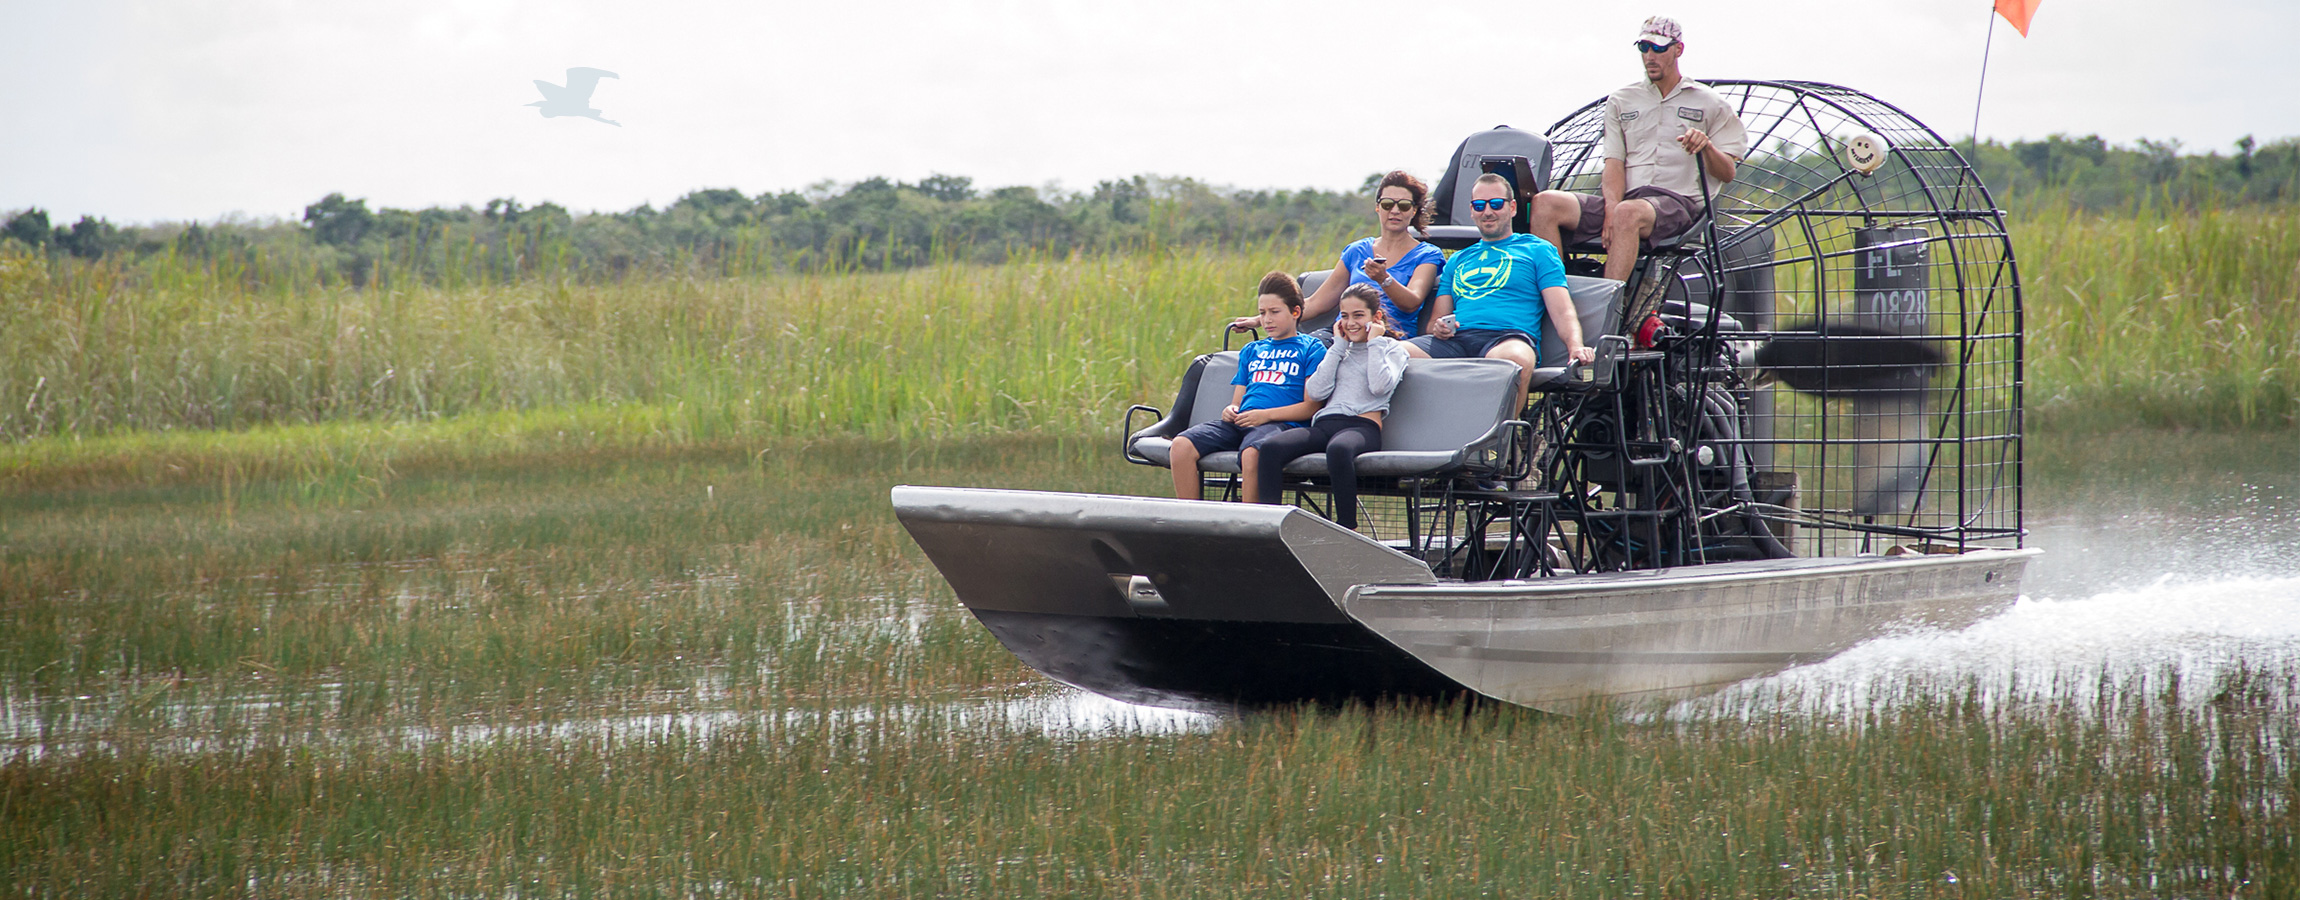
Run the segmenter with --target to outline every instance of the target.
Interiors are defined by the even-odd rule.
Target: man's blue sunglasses
[[[1663,43],[1656,43],[1648,41],[1637,41],[1634,47],[1642,53],[1662,53],[1668,51],[1671,47],[1675,46],[1675,42]]]
[[[1511,200],[1505,198],[1492,200],[1474,199],[1470,201],[1473,211],[1500,210]]]

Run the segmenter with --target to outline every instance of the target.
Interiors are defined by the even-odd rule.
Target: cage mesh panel
[[[1725,268],[1727,274],[1770,268],[1775,282],[1775,331],[1750,332],[1751,339],[1773,338],[1818,319],[1856,321],[1855,269],[1865,261],[1854,242],[1860,229],[1900,227],[1922,233],[1897,245],[1921,249],[1925,296],[1921,330],[1946,360],[1918,390],[1893,402],[1829,392],[1826,399],[1775,384],[1751,389],[1772,392],[1771,440],[1773,470],[1794,473],[1799,494],[1794,550],[1811,555],[1881,551],[1891,544],[1938,543],[1956,547],[2020,545],[2022,324],[2017,272],[2001,214],[1959,150],[1894,106],[1847,88],[1812,82],[1718,81],[1709,85],[1737,108],[1750,136],[1750,152],[1714,202],[1718,240],[1728,247],[1755,230],[1771,232],[1771,256]],[[1601,179],[1602,99],[1560,120],[1547,131],[1554,152],[1551,183],[1565,190],[1596,193]],[[1856,516],[1855,500],[1865,487],[1854,464],[1879,460],[1919,460],[1906,509]],[[1853,174],[1843,159],[1844,142],[1861,131],[1877,134],[1890,146],[1886,164],[1870,175]],[[1854,371],[1841,366],[1815,374],[1824,379]]]

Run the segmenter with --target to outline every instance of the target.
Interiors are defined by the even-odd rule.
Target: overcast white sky
[[[1846,83],[1901,106],[1945,136],[1970,134],[1988,0],[1665,0],[1634,4],[1545,0],[1043,2],[1039,0],[822,2],[418,0],[378,3],[277,0],[0,0],[0,211],[39,205],[62,223],[90,213],[123,222],[288,215],[333,190],[383,206],[478,204],[502,195],[596,211],[666,203],[697,187],[734,187],[751,194],[882,175],[909,181],[937,172],[971,176],[979,187],[1057,182],[1072,189],[1138,173],[1184,175],[1234,187],[1355,187],[1368,172],[1396,167],[1431,175],[1465,133],[1505,123],[1538,130],[1639,73],[1630,43],[1644,15],[1674,14],[1688,29],[1687,73],[1698,78],[1792,78]],[[2096,132],[2115,142],[2175,137],[2192,150],[2226,150],[2239,135],[2300,136],[2300,96],[2278,87],[2290,66],[2280,49],[2300,27],[2295,0],[2045,0],[2026,39],[1999,23],[1979,132],[1998,140]],[[592,103],[625,127],[538,115],[533,79],[559,82],[570,65],[611,69]]]

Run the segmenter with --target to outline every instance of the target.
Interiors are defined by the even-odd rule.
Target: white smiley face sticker
[[[1864,132],[1851,136],[1844,144],[1844,154],[1848,166],[1861,174],[1871,174],[1883,165],[1889,148],[1884,139],[1878,135]]]

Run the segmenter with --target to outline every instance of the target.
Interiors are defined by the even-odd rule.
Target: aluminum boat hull
[[[1024,662],[1056,680],[1128,702],[1200,710],[1410,698],[1444,701],[1475,695],[1553,711],[1569,711],[1594,698],[1651,700],[1690,695],[1833,654],[1865,639],[1912,627],[1963,627],[2011,604],[2031,550],[1990,550],[1951,556],[1870,557],[1729,563],[1655,571],[1480,583],[1442,582],[1419,560],[1294,507],[1041,492],[903,486],[892,492],[898,517],[977,619]]]

